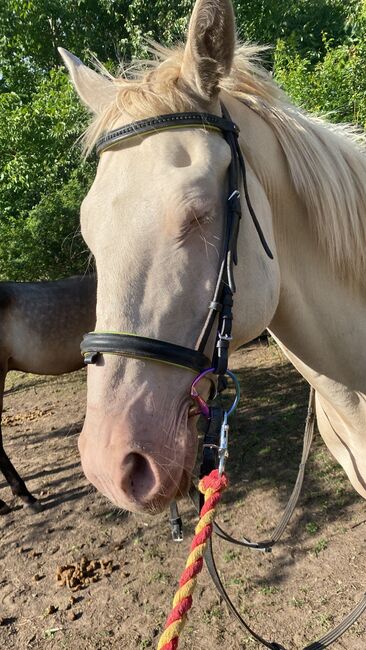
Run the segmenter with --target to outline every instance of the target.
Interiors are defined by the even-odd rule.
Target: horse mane
[[[220,88],[251,107],[273,130],[280,144],[288,164],[289,173],[295,189],[305,206],[317,240],[325,250],[332,266],[343,277],[352,281],[364,277],[366,263],[366,157],[364,152],[366,137],[349,125],[333,125],[319,117],[315,117],[294,106],[260,62],[260,55],[265,48],[251,45],[242,45],[237,47],[230,75],[221,79]],[[202,99],[194,95],[189,87],[185,87],[180,78],[180,72],[184,49],[182,46],[170,49],[153,43],[152,52],[155,57],[151,60],[138,62],[127,69],[122,69],[120,76],[114,79],[108,74],[117,88],[115,101],[100,115],[95,117],[84,136],[84,151],[89,154],[98,139],[104,132],[117,126],[122,112],[131,116],[131,120],[164,113],[207,109]],[[100,72],[106,72],[100,65]]]

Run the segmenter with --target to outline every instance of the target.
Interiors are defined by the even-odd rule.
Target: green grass
[[[325,539],[320,539],[314,547],[313,550],[316,556],[317,556],[328,547],[328,541]]]
[[[310,522],[305,525],[306,532],[310,535],[315,535],[319,529],[319,526],[314,522]]]

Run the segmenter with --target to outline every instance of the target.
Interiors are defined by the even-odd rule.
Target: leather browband
[[[81,351],[84,357],[85,363],[90,364],[95,363],[100,354],[114,354],[131,358],[151,360],[161,362],[165,364],[186,368],[198,373],[210,367],[210,360],[203,354],[195,350],[163,341],[135,335],[132,334],[118,333],[92,332],[84,335],[81,345]]]
[[[106,149],[114,145],[123,140],[127,140],[136,136],[168,130],[183,128],[204,128],[221,132],[232,132],[239,135],[239,127],[229,119],[211,114],[194,112],[185,112],[162,115],[137,121],[111,131],[106,134],[97,141],[96,146],[96,151],[98,155]]]

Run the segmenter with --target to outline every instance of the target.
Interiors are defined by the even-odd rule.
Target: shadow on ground
[[[239,408],[231,423],[230,444],[230,455],[227,468],[230,479],[230,488],[224,495],[221,517],[228,532],[238,537],[241,533],[251,538],[256,536],[256,531],[230,529],[230,509],[239,505],[245,522],[246,499],[254,492],[261,490],[263,494],[272,493],[280,506],[284,509],[296,479],[301,453],[308,399],[308,385],[291,365],[277,352],[265,366],[251,365],[250,357],[242,356],[244,364],[236,372],[240,382],[242,395]],[[340,466],[328,456],[324,461],[324,446],[318,435],[311,452],[300,502],[300,509],[294,516],[285,537],[291,536],[294,545],[301,541],[306,523],[315,521],[318,527],[339,520],[341,513],[361,499],[349,484]],[[83,499],[89,503],[93,501],[93,489],[86,485],[78,462],[72,463],[60,461],[60,454],[55,465],[52,460],[47,460],[47,469],[28,473],[24,478],[28,481],[41,477],[46,479],[47,496],[41,500],[45,511]],[[108,517],[108,526],[119,528],[127,514],[115,508],[102,498],[97,509],[93,509],[93,516],[100,521]],[[39,440],[46,446],[48,440],[59,441],[60,445],[65,437],[76,436],[82,426],[80,420],[73,425],[40,434]],[[277,566],[271,566],[267,579],[273,583],[280,582],[285,578],[286,570],[295,561],[291,555],[279,559]],[[194,511],[185,513],[185,533],[187,537],[192,534],[195,523]],[[37,516],[31,525],[33,536],[38,528],[41,535],[45,525],[42,516]],[[260,534],[261,538],[268,538],[272,530]],[[157,534],[161,534],[161,524],[157,523]],[[307,553],[306,544],[301,553]],[[322,457],[322,463],[317,462],[318,457]],[[156,527],[152,524],[150,532]]]

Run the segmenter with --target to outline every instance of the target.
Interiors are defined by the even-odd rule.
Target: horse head
[[[227,141],[219,131],[182,124],[182,128],[151,130],[102,147],[96,177],[81,209],[81,232],[95,259],[98,278],[96,331],[128,333],[194,349],[202,331],[218,277],[228,191],[228,170],[233,156]],[[194,377],[190,369],[129,356],[103,354],[88,369],[87,413],[79,445],[84,472],[91,482],[117,505],[130,510],[160,511],[172,499],[185,493],[189,485],[197,448],[196,417],[191,415],[190,385]],[[157,62],[131,78],[112,78],[89,69],[65,50],[61,52],[80,98],[95,115],[86,136],[86,146],[90,148],[105,133],[137,121],[165,114],[180,114],[187,111],[221,116],[225,95],[220,88],[221,80],[230,76],[235,48],[235,25],[230,0],[198,0],[194,8],[185,45],[168,51],[157,47]],[[238,240],[238,257],[231,351],[260,333],[269,323],[277,306],[279,294],[279,272],[276,260],[270,208],[265,190],[251,167],[247,165],[248,190],[262,229],[274,255],[273,261],[266,256],[251,218],[241,187],[242,216]],[[210,359],[215,344],[216,329],[214,325],[203,351]],[[210,383],[204,380],[201,389],[204,397],[208,395]]]

